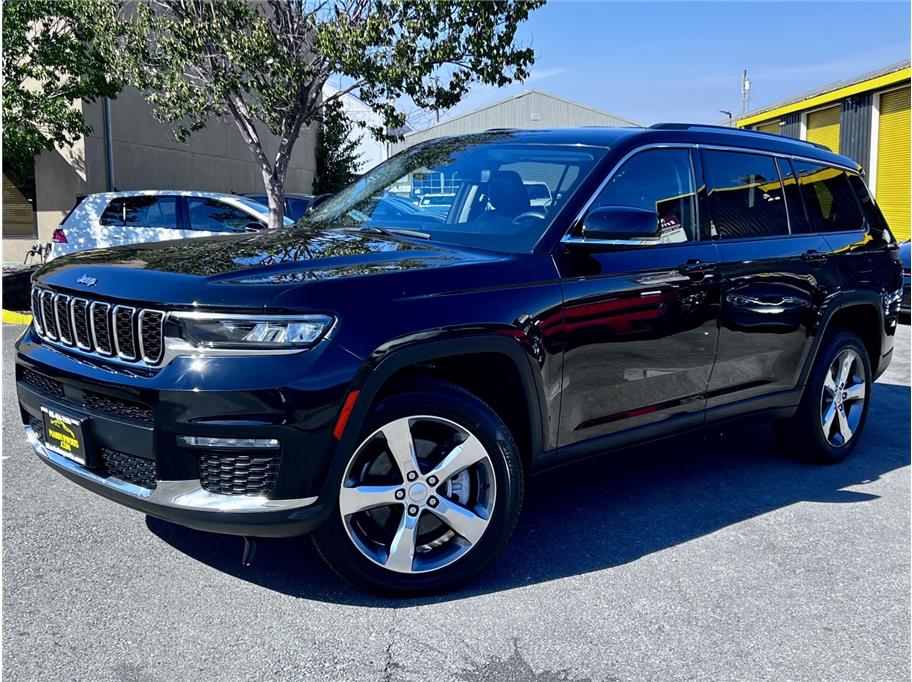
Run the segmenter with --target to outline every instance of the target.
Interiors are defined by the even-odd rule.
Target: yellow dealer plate
[[[85,417],[74,417],[45,406],[41,407],[44,420],[45,446],[49,449],[82,465],[86,465],[86,451],[82,425],[87,421]]]

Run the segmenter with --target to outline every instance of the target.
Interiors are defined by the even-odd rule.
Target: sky
[[[518,34],[517,41],[535,48],[536,60],[528,81],[500,89],[477,85],[457,107],[442,115],[442,120],[533,88],[577,101],[643,124],[667,121],[718,123],[727,117],[720,110],[740,113],[740,79],[742,69],[747,69],[751,83],[751,109],[769,104],[826,84],[865,73],[910,57],[910,2],[900,2],[706,2],[587,2],[555,0],[533,12]]]

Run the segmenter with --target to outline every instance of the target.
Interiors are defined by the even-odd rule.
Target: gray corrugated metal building
[[[426,129],[407,134],[402,141],[393,144],[393,153],[430,139],[454,135],[480,132],[491,129],[529,129],[592,126],[622,127],[640,125],[625,118],[537,90],[530,90],[479,109],[442,121]]]

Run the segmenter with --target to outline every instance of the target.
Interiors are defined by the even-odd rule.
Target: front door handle
[[[828,254],[819,252],[815,250],[811,249],[803,253],[801,257],[804,262],[814,265],[819,265],[825,263],[829,258]]]
[[[710,273],[715,269],[716,265],[715,263],[701,261],[697,259],[691,259],[679,266],[678,270],[683,275],[695,278],[701,278]]]

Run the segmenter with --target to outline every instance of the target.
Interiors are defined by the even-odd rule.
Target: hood
[[[279,230],[131,245],[80,252],[58,258],[39,269],[33,277],[37,283],[83,292],[86,297],[99,297],[151,303],[166,301],[175,305],[222,305],[260,307],[301,283],[356,278],[495,260],[500,256],[492,253],[353,230],[300,226]]]

